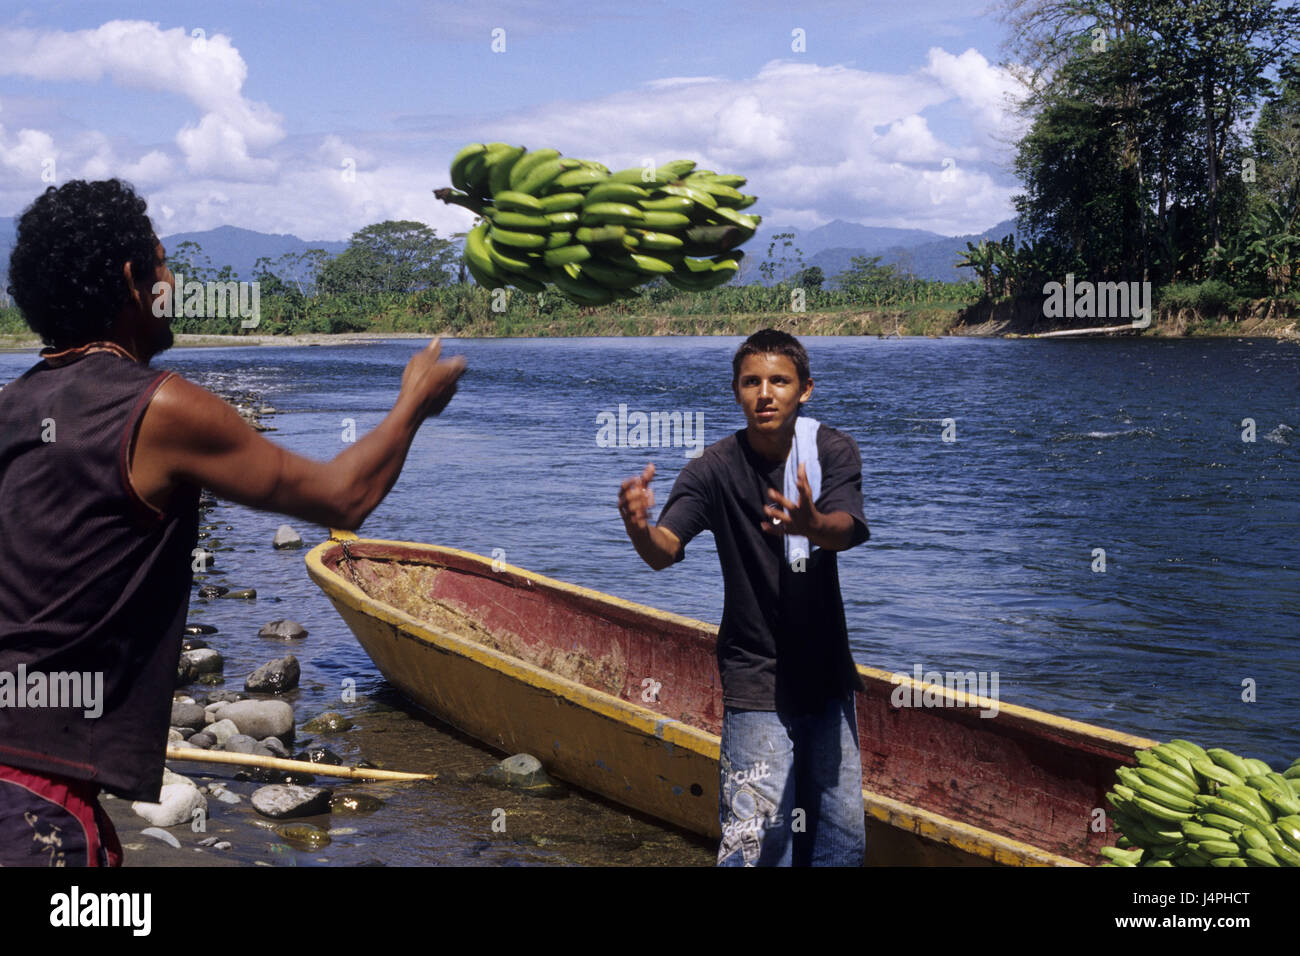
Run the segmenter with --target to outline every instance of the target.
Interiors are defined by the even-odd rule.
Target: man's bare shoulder
[[[192,439],[204,433],[245,424],[231,405],[213,393],[177,374],[173,374],[158,388],[149,405],[142,427],[171,439]]]

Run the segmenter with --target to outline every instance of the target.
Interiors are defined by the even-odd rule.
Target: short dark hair
[[[122,263],[129,261],[137,281],[155,276],[157,239],[146,211],[147,205],[129,183],[114,179],[92,182],[72,180],[59,187],[50,186],[22,213],[17,225],[17,240],[10,257],[8,290],[29,326],[49,347],[65,348],[104,338],[110,330],[122,306],[129,301],[130,290],[122,274]]]
[[[738,349],[733,359],[733,391],[738,385],[739,371],[745,357],[752,355],[771,354],[780,355],[790,358],[795,367],[801,388],[810,380],[809,360],[806,351],[796,338],[788,333],[770,328],[753,333]]]

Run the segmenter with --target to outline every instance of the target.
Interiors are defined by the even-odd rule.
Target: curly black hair
[[[156,264],[156,235],[146,212],[147,205],[130,184],[118,179],[96,181],[72,180],[59,187],[49,187],[22,213],[17,226],[17,240],[10,257],[8,290],[30,328],[49,346],[66,348],[105,338],[131,293],[121,268],[128,260],[137,279],[153,277]]]

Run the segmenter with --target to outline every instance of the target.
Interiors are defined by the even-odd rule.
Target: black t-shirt
[[[724,608],[716,648],[726,707],[808,714],[821,709],[827,700],[861,684],[849,649],[835,553],[817,547],[800,573],[791,569],[784,558],[784,538],[761,530],[769,488],[783,493],[785,462],[769,462],[752,449],[743,429],[711,445],[681,470],[657,523],[679,537],[683,547],[676,560],[684,559],[686,544],[704,529],[713,532],[724,578]],[[859,449],[850,435],[822,424],[816,435],[822,482],[815,506],[820,513],[847,512],[854,518],[853,547],[868,539],[869,531],[863,514]]]

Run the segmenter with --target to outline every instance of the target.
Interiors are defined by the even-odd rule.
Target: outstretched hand
[[[814,506],[812,491],[807,479],[805,464],[800,464],[798,468],[797,487],[799,491],[799,502],[792,502],[774,489],[769,489],[768,496],[776,505],[765,505],[764,512],[770,520],[761,523],[762,531],[778,536],[793,535],[808,537],[816,533],[821,516]]]
[[[654,506],[654,494],[649,485],[655,474],[655,467],[651,462],[641,475],[627,479],[621,484],[618,502],[620,513],[629,532],[644,533],[649,529],[648,510]]]
[[[427,347],[414,355],[408,363],[403,374],[401,388],[412,395],[419,409],[418,418],[421,422],[428,417],[438,415],[447,405],[456,392],[458,380],[465,370],[465,359],[459,355],[447,360],[440,360],[441,350],[440,338],[434,338]]]

